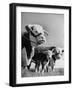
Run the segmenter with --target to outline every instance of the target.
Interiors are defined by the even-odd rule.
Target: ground
[[[24,69],[20,70],[22,71],[21,76],[24,77],[32,77],[45,76],[55,76],[64,75],[64,68],[54,68],[53,72],[50,68],[48,73],[47,71],[46,73],[46,70],[43,74],[38,72],[36,74],[35,70],[31,69],[31,70]]]

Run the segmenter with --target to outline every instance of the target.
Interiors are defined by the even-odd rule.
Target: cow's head
[[[30,33],[30,40],[36,42],[37,46],[38,45],[42,44],[46,42],[46,39],[44,34],[48,35],[47,31],[43,29],[44,28],[40,25],[34,24],[28,24],[30,25],[26,25],[25,27],[28,33]]]

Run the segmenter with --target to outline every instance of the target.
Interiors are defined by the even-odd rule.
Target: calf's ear
[[[64,52],[64,50],[61,51]]]
[[[55,53],[57,52],[55,47],[53,50],[52,48],[52,53],[56,54]]]

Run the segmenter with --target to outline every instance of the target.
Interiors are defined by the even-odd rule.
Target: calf
[[[35,68],[36,72],[42,72],[43,73],[46,67],[49,63],[49,61],[51,57],[52,54],[50,50],[42,52],[41,51],[37,52],[35,52],[34,56],[32,58],[32,62],[36,63],[35,64]]]
[[[48,59],[50,59],[48,65],[46,65],[46,68],[48,72],[49,65],[52,69],[53,71],[55,64],[56,60],[60,60],[63,56],[64,52],[64,49],[58,47],[54,47],[49,49],[52,51],[52,54],[50,58]]]
[[[42,50],[43,48],[40,50],[35,50],[34,57],[33,55],[31,63],[34,62],[35,64],[35,68],[36,72],[42,72],[42,73],[46,70],[48,72],[50,66],[52,70],[53,71],[55,64],[56,60],[58,59],[59,61],[60,57],[61,59],[64,51],[64,50],[60,48],[54,47],[49,47],[48,49]],[[31,64],[30,65],[31,67]]]

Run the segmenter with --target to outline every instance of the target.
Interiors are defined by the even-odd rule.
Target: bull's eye
[[[38,31],[36,31],[34,32],[38,33]]]
[[[33,27],[30,28],[33,30]]]

